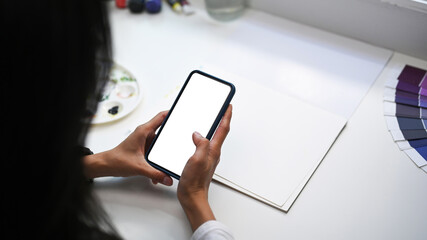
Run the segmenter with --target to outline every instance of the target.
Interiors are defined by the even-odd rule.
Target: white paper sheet
[[[231,124],[231,130],[222,149],[221,163],[217,167],[215,179],[244,193],[282,210],[287,211],[309,179],[345,125],[346,121],[343,117],[336,115],[248,80],[227,74],[226,80],[231,81],[236,87],[236,93],[232,102],[233,106],[233,116]]]

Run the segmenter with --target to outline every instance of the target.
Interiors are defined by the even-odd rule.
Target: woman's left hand
[[[137,127],[134,132],[129,135],[125,140],[116,147],[108,151],[86,156],[83,159],[85,170],[86,178],[93,178],[105,176],[129,176],[142,175],[152,179],[152,182],[156,184],[161,183],[168,186],[172,185],[173,181],[171,177],[149,165],[145,159],[145,151],[147,150],[154,138],[156,129],[159,128],[167,114],[167,110],[158,114],[148,122]]]

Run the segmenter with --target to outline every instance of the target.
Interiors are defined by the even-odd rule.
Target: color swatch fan
[[[397,79],[392,78],[387,81],[384,92],[384,114],[390,132],[394,140],[401,150],[407,154],[417,166],[427,172],[427,70],[407,65],[406,65],[400,73]]]

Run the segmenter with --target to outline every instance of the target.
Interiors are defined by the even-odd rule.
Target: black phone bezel
[[[215,132],[217,127],[226,111],[235,93],[235,86],[231,83],[211,75],[199,70],[193,70],[189,75],[186,80],[178,95],[173,104],[167,115],[163,121],[157,134],[150,145],[150,146],[145,154],[145,158],[148,163],[155,168],[161,171],[178,180],[180,179],[180,175],[169,170],[149,160],[149,155],[156,141],[161,134],[163,129],[174,109],[185,89],[188,83],[194,74],[199,74],[226,85],[230,87],[230,91],[221,108],[206,137],[210,141]]]

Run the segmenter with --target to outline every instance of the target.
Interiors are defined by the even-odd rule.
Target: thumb
[[[206,144],[209,143],[209,140],[203,137],[199,132],[195,131],[192,136],[193,142],[196,146],[196,148],[201,147]]]
[[[173,184],[173,181],[171,177],[161,171],[151,167],[144,175],[152,179],[153,184],[162,183],[163,185],[170,186]]]
[[[192,136],[193,141],[194,145],[195,143],[196,149],[194,156],[202,157],[202,155],[207,153],[209,146],[209,140],[204,137],[199,133],[197,131],[195,132],[194,132]]]

